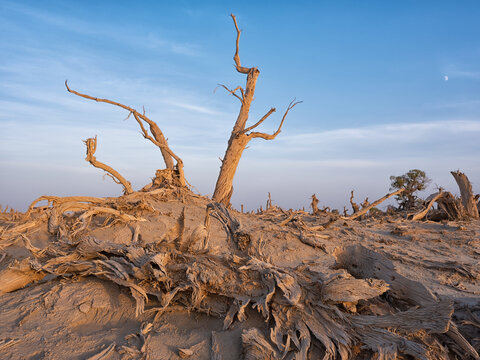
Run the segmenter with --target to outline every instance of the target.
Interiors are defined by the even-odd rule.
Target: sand
[[[0,312],[0,359],[235,359],[316,358],[387,359],[412,357],[430,359],[478,358],[480,347],[480,221],[457,222],[410,221],[397,216],[348,220],[327,212],[314,215],[301,211],[285,211],[274,206],[260,214],[244,214],[215,205],[207,198],[184,191],[162,189],[147,193],[136,193],[116,199],[100,199],[96,202],[52,200],[49,205],[39,205],[28,214],[2,214],[0,232]]]

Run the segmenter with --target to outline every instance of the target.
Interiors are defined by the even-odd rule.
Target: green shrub
[[[407,172],[408,173],[398,176],[390,176],[391,184],[390,190],[399,189],[405,189],[404,192],[396,196],[396,199],[399,203],[399,207],[403,210],[407,210],[415,208],[418,204],[418,197],[414,194],[418,191],[424,190],[427,187],[431,180],[426,176],[425,172],[418,169],[414,169]]]

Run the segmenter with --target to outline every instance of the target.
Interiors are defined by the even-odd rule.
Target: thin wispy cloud
[[[5,10],[12,11],[34,20],[40,21],[54,27],[81,35],[112,40],[125,46],[155,49],[159,49],[181,55],[190,56],[199,56],[201,53],[201,47],[197,44],[182,42],[164,38],[151,32],[145,33],[135,33],[135,30],[124,26],[120,27],[116,27],[109,24],[95,24],[89,21],[84,21],[62,14],[44,11],[40,8],[11,2],[4,2],[2,5]]]
[[[460,109],[458,110],[476,108],[480,106],[480,99],[470,99],[468,100],[452,101],[436,104],[428,105],[430,106],[437,109]]]
[[[151,48],[156,49],[161,48],[165,48],[174,53],[183,55],[192,56],[198,56],[201,54],[200,50],[201,50],[199,46],[195,44],[183,43],[176,42],[162,38],[157,35],[153,33],[148,33],[146,45]]]
[[[446,80],[452,80],[456,78],[462,78],[476,80],[480,80],[480,70],[476,69],[461,67],[460,67],[456,65],[450,65],[446,67],[445,66],[444,72],[446,75]]]
[[[449,120],[447,121],[441,121],[414,123],[406,123],[384,124],[354,128],[345,128],[304,134],[286,135],[279,137],[279,141],[286,142],[292,145],[297,143],[299,148],[305,148],[313,145],[332,144],[339,143],[343,145],[347,143],[351,143],[355,145],[366,144],[390,143],[393,141],[397,144],[405,143],[420,142],[421,145],[426,141],[436,140],[440,134],[448,138],[452,134],[464,134],[468,136],[477,136],[480,132],[480,121],[472,120]]]
[[[224,113],[218,111],[204,106],[196,105],[187,103],[183,103],[173,100],[168,99],[164,101],[166,104],[170,105],[184,109],[194,112],[210,115],[224,115]]]

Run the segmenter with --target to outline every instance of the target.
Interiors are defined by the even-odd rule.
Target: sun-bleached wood
[[[246,85],[245,90],[239,86],[233,90],[228,89],[225,85],[220,85],[234,96],[241,101],[241,107],[235,124],[231,134],[225,154],[222,160],[222,164],[213,195],[213,200],[226,206],[230,206],[230,199],[233,192],[233,180],[242,154],[250,140],[254,138],[261,138],[267,140],[273,140],[280,132],[286,117],[289,111],[300,102],[291,101],[285,112],[278,128],[273,134],[268,134],[260,132],[250,132],[264,122],[277,109],[271,108],[261,119],[251,126],[246,127],[249,115],[250,107],[254,97],[256,82],[260,72],[257,67],[245,67],[241,65],[239,53],[239,42],[241,32],[236,21],[236,17],[232,14],[231,16],[233,20],[237,35],[236,40],[236,47],[234,59],[236,70],[240,73],[247,75]],[[241,95],[237,94],[238,89]]]
[[[440,190],[430,201],[427,206],[424,210],[419,212],[412,217],[413,222],[414,221],[417,221],[422,219],[426,216],[428,212],[437,200],[443,196],[444,194],[441,188]]]
[[[125,179],[122,175],[115,170],[109,166],[97,160],[94,155],[96,151],[97,143],[97,137],[93,138],[89,138],[84,141],[86,145],[87,149],[87,156],[85,160],[91,163],[95,167],[104,170],[109,177],[111,177],[114,182],[123,186],[125,194],[133,193],[133,189],[130,182]]]
[[[142,130],[142,135],[144,138],[149,140],[160,149],[167,169],[174,169],[173,159],[175,158],[179,180],[181,186],[185,186],[185,181],[183,167],[183,162],[170,148],[165,137],[157,124],[146,116],[144,111],[143,114],[132,108],[123,104],[111,100],[94,97],[76,91],[70,88],[66,79],[65,84],[67,91],[76,95],[84,98],[117,106],[129,111],[129,116],[132,114]],[[150,135],[142,122],[143,121],[148,124],[151,135]]]
[[[371,209],[378,205],[387,199],[391,197],[399,194],[403,192],[405,189],[400,189],[396,191],[388,194],[369,205],[364,207],[350,216],[346,217],[342,217],[345,219],[352,220],[357,218],[365,214]],[[353,197],[353,190],[352,192],[352,199]]]
[[[454,177],[460,190],[462,204],[466,212],[467,216],[475,219],[479,219],[479,213],[475,199],[472,189],[472,186],[467,176],[463,173],[458,170],[456,171],[451,171],[452,176]]]

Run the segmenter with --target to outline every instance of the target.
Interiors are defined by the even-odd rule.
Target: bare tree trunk
[[[475,197],[473,193],[471,184],[469,180],[465,174],[457,170],[458,171],[452,171],[451,173],[455,179],[460,190],[462,203],[467,215],[472,218],[479,219],[479,213],[475,199]]]
[[[314,193],[311,198],[312,199],[311,204],[312,210],[312,214],[315,215],[319,212],[318,205],[319,201]]]
[[[354,190],[352,190],[351,193],[350,199],[350,203],[352,207],[352,208],[354,214],[358,212],[360,209],[358,205],[358,204],[355,203],[353,199],[354,199]]]
[[[115,183],[122,185],[124,189],[124,193],[127,194],[134,193],[130,182],[128,181],[115,170],[109,166],[101,162],[97,161],[94,155],[96,151],[97,143],[97,137],[93,138],[90,138],[84,141],[86,145],[87,149],[87,156],[85,160],[91,163],[95,167],[99,168],[105,171],[108,176],[112,178]]]
[[[274,112],[275,108],[270,109],[259,121],[250,127],[246,128],[250,107],[254,97],[256,82],[260,72],[256,67],[249,68],[241,66],[239,54],[239,45],[240,33],[235,16],[231,15],[237,32],[236,45],[236,51],[234,57],[237,72],[247,75],[246,88],[245,90],[240,86],[233,90],[228,89],[225,85],[221,85],[241,102],[241,107],[236,122],[232,131],[217,180],[213,196],[213,200],[226,206],[230,205],[230,199],[233,192],[233,181],[241,156],[249,141],[254,138],[262,138],[266,140],[272,140],[279,134],[284,121],[288,113],[298,102],[292,101],[289,105],[276,132],[272,134],[268,134],[257,132],[249,132],[258,126]],[[236,94],[238,89],[241,94]]]

